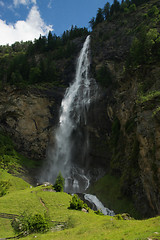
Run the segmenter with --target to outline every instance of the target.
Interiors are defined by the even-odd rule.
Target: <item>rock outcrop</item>
[[[140,24],[144,19],[143,15],[156,4],[159,7],[158,1],[151,1],[143,7],[143,12],[141,7],[127,17],[127,23],[124,16],[118,17],[100,24],[96,27],[92,34],[92,66],[95,78],[104,84],[102,80],[105,68],[108,73],[105,78],[106,95],[108,90],[108,98],[106,97],[99,106],[104,115],[105,121],[99,124],[100,131],[103,132],[104,140],[109,156],[107,155],[106,159],[108,163],[108,171],[120,178],[122,194],[132,199],[136,208],[141,214],[144,217],[154,216],[160,214],[160,190],[159,186],[160,182],[160,122],[159,107],[160,97],[159,93],[160,81],[160,70],[159,63],[155,61],[149,64],[145,63],[136,67],[127,65],[132,42],[136,35],[136,29],[141,28]],[[97,132],[97,127],[91,132]],[[152,23],[149,28],[153,28]]]
[[[34,159],[41,160],[45,158],[46,149],[48,144],[52,129],[57,120],[59,108],[60,103],[64,93],[63,89],[42,90],[32,89],[28,89],[23,90],[8,86],[0,92],[1,103],[0,104],[0,116],[1,128],[5,131],[11,136],[15,143],[16,148],[22,153],[28,157]]]

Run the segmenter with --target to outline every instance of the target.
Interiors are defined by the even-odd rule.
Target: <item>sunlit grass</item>
[[[70,194],[64,193],[58,193],[54,192],[46,191],[44,186],[40,186],[35,188],[33,187],[30,188],[29,184],[25,183],[22,184],[23,180],[22,179],[18,181],[18,178],[14,177],[9,179],[12,181],[17,181],[17,190],[11,191],[6,195],[0,198],[0,213],[16,214],[19,215],[25,212],[34,214],[35,213],[39,213],[44,214],[44,211],[48,213],[53,224],[54,223],[59,222],[64,223],[64,226],[69,226],[63,230],[59,231],[52,230],[44,234],[39,234],[35,233],[24,238],[21,238],[28,240],[35,239],[35,237],[40,240],[65,239],[73,240],[77,239],[92,240],[96,239],[99,240],[103,239],[114,240],[144,240],[150,237],[156,237],[150,239],[160,239],[160,217],[150,219],[146,220],[117,220],[113,217],[107,216],[99,216],[95,214],[91,209],[89,213],[85,213],[81,211],[73,210],[68,209],[71,198]],[[11,237],[15,236],[10,223],[9,219],[0,218],[0,237],[4,238],[7,237]],[[8,179],[10,177],[4,172],[3,175],[4,179]],[[21,189],[23,185],[24,189]]]
[[[160,91],[153,91],[151,92],[147,93],[149,94],[144,95],[140,95],[137,101],[137,103],[143,103],[151,100],[155,98],[156,97],[160,96]]]
[[[96,194],[98,198],[100,198],[104,205],[115,212],[116,214],[121,213],[127,212],[128,213],[132,216],[130,217],[139,218],[139,214],[138,213],[134,207],[132,201],[121,195],[121,187],[119,179],[115,177],[108,174],[107,174],[90,187],[89,191],[93,194],[97,193]]]

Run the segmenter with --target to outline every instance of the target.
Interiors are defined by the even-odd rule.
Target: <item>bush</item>
[[[82,208],[85,208],[88,212],[89,210],[89,208],[86,203],[85,203],[75,194],[74,194],[71,201],[70,200],[70,205],[69,209],[82,210]]]
[[[4,196],[7,192],[7,191],[11,185],[9,181],[0,181],[0,197]]]
[[[132,219],[128,213],[124,213],[122,214],[118,214],[113,217],[117,220],[132,220],[133,218]]]
[[[136,6],[137,5],[134,4],[130,5],[129,10],[131,12],[135,12],[136,10]]]
[[[148,12],[149,17],[154,17],[158,15],[159,13],[159,8],[158,10],[157,6],[153,6]]]
[[[109,67],[107,67],[103,65],[101,68],[96,71],[96,78],[97,82],[98,82],[103,86],[107,88],[108,87],[113,83],[113,78],[112,74],[108,68]]]
[[[36,214],[32,215],[32,214],[29,215],[25,213],[22,214],[22,215],[14,219],[11,223],[11,224],[14,229],[15,233],[18,233],[23,235],[27,235],[34,232],[44,232],[48,230],[49,228],[49,219],[48,219],[40,214]]]
[[[64,187],[64,183],[65,181],[61,173],[60,172],[55,182],[54,186],[53,186],[56,192],[63,192]]]
[[[96,214],[99,215],[104,215],[101,210],[97,209],[99,210],[93,212]]]
[[[70,203],[70,207],[68,208],[78,210],[82,210],[83,206],[83,202],[75,193],[73,197],[72,198],[72,199]]]

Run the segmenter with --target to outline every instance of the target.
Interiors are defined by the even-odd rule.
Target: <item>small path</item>
[[[22,237],[24,237],[21,233],[20,235],[13,237],[4,238],[0,238],[0,240],[15,239],[18,239]]]
[[[48,209],[45,204],[42,198],[39,198],[40,202],[42,205],[46,210],[48,213]]]
[[[19,216],[19,215],[14,214],[0,213],[0,218],[13,219]],[[1,237],[0,239],[1,240]]]

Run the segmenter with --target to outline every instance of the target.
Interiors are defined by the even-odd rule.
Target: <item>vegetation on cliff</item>
[[[65,31],[61,37],[56,36],[49,32],[48,37],[41,36],[33,42],[23,42],[21,43],[17,42],[9,46],[0,46],[0,83],[3,87],[7,84],[15,85],[23,87],[30,85],[46,83],[51,83],[55,86],[62,86],[66,84],[65,81],[63,71],[67,71],[67,69],[73,60],[74,56],[78,53],[79,49],[73,39],[84,37],[88,35],[88,30],[85,28],[78,28],[72,26],[70,30]]]
[[[92,72],[97,81],[101,85],[107,96],[106,105],[107,110],[106,117],[108,120],[108,126],[106,141],[110,148],[111,155],[110,162],[106,157],[107,173],[110,175],[119,179],[120,195],[124,196],[132,200],[136,209],[144,216],[152,216],[160,213],[159,200],[160,193],[158,187],[160,181],[159,168],[159,142],[158,138],[159,134],[159,97],[160,83],[159,79],[160,71],[159,63],[160,57],[160,30],[159,26],[160,20],[160,8],[159,1],[155,0],[149,1],[124,1],[120,4],[114,1],[112,8],[115,8],[114,14],[111,10],[111,5],[107,4],[104,9],[98,10],[95,22],[91,21],[93,30],[91,34],[92,40]],[[98,193],[99,197],[104,199],[109,202],[110,198],[106,189],[106,195],[102,190]],[[99,17],[101,13],[101,20],[96,22]],[[105,18],[105,12],[108,8],[107,16]],[[106,182],[102,183],[107,185],[107,174],[106,177]],[[116,187],[108,180],[112,187]],[[97,185],[94,186],[97,190]]]

